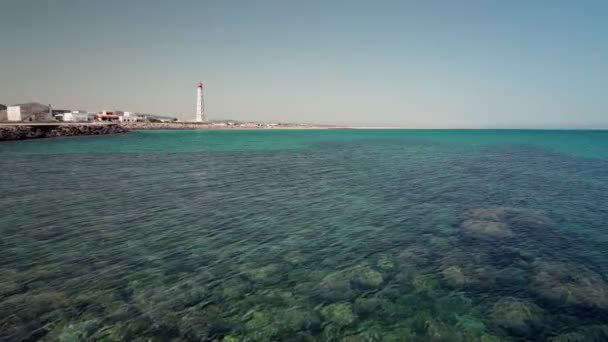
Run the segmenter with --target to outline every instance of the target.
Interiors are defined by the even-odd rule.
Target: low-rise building
[[[7,120],[10,121],[22,121],[22,115],[21,106],[7,106]]]
[[[118,116],[120,117],[120,120],[122,122],[134,122],[143,121],[137,114],[133,112],[126,111],[121,113],[123,114]]]
[[[95,121],[104,121],[115,122],[119,122],[120,120],[119,116],[114,112],[112,111],[103,110],[95,115]]]
[[[83,110],[70,110],[72,111],[67,111],[63,113],[56,114],[55,117],[56,120],[68,122],[85,122],[89,120],[89,117],[87,112]]]

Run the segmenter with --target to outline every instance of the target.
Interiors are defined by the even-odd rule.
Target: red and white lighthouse
[[[207,118],[205,114],[204,106],[203,93],[203,86],[202,82],[199,82],[197,86],[197,102],[196,113],[196,117],[195,121],[198,122],[207,122]]]

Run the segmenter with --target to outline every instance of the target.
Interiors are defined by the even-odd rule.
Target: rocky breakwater
[[[0,125],[0,141],[18,140],[29,139],[54,137],[71,136],[97,135],[108,134],[124,133],[129,131],[129,129],[119,124],[68,124],[50,123],[46,124],[40,123],[34,124],[14,124]]]

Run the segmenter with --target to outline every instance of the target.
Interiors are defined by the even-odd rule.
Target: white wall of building
[[[8,106],[7,109],[7,120],[10,121],[20,121],[22,120],[21,107],[19,106]]]
[[[133,112],[125,111],[121,117],[121,122],[137,122],[138,118],[138,116]]]
[[[72,111],[60,114],[60,120],[67,122],[84,122],[89,121],[89,116],[87,112],[85,111],[78,110],[74,110]]]
[[[88,114],[86,111],[80,110],[74,110],[70,113],[71,115],[71,121],[78,122],[84,122],[88,121]]]

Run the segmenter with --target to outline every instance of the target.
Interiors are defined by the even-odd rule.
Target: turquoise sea
[[[121,135],[0,142],[0,341],[522,341],[608,341],[608,131],[464,130],[229,130],[223,131],[137,131]]]

